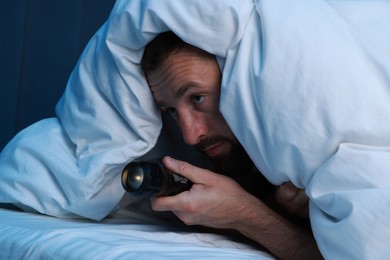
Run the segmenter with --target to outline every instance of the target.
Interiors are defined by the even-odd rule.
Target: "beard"
[[[244,175],[251,171],[254,165],[252,161],[243,147],[239,142],[223,136],[212,136],[203,140],[194,146],[200,151],[207,147],[222,141],[229,143],[231,147],[230,151],[226,153],[213,157],[208,157],[211,161],[213,165],[213,171],[230,177],[236,177],[244,174]]]

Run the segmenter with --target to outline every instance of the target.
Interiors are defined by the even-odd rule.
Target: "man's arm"
[[[242,210],[236,213],[237,222],[233,224],[232,228],[237,230],[245,236],[253,240],[266,247],[271,252],[281,259],[322,259],[314,239],[310,230],[301,227],[283,217],[271,209],[260,200],[248,194],[242,201],[244,205]]]
[[[201,169],[184,162],[175,160],[165,157],[163,161],[168,170],[175,172],[191,180],[194,184],[190,190],[181,193],[175,196],[159,197],[153,200],[152,205],[153,209],[157,211],[172,211],[185,223],[189,225],[201,225],[215,228],[226,229],[233,229],[238,231],[247,237],[266,247],[267,249],[278,257],[284,259],[311,259],[322,258],[319,252],[314,239],[310,231],[304,229],[294,224],[273,211],[260,200],[247,192],[233,180],[225,176],[217,174],[207,170]]]

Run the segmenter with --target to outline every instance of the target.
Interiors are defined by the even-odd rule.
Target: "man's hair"
[[[185,47],[190,45],[182,40],[172,32],[168,31],[160,34],[145,47],[145,50],[141,61],[141,65],[145,74],[152,70],[154,70],[163,64],[163,63],[172,53]]]

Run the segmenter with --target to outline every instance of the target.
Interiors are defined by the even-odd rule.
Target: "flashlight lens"
[[[128,186],[131,190],[135,191],[135,190],[139,189],[143,182],[144,178],[144,172],[143,167],[139,166],[136,166],[131,169],[130,170],[129,175],[127,181]]]

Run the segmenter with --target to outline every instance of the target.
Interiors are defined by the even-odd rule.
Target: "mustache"
[[[235,143],[230,139],[224,136],[216,135],[215,136],[207,137],[199,141],[199,143],[195,144],[194,147],[199,150],[202,151],[206,149],[207,147],[211,146],[220,142],[227,142],[233,144]]]

